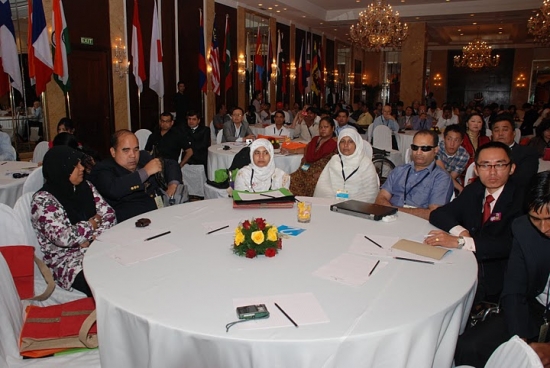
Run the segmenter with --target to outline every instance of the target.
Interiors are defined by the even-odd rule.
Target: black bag
[[[251,147],[247,146],[241,149],[234,157],[231,165],[228,170],[240,169],[245,166],[250,164],[251,163],[250,156],[250,148]]]

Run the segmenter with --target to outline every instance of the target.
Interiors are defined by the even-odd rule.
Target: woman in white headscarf
[[[250,147],[250,157],[251,163],[239,170],[235,180],[235,184],[234,189],[242,191],[257,192],[272,190],[283,188],[289,188],[290,184],[290,176],[282,170],[275,167],[273,146],[268,140],[261,138],[254,141]]]
[[[377,175],[376,170],[370,158],[366,155],[365,143],[359,134],[353,129],[345,129],[340,132],[338,139],[338,155],[334,155],[324,169],[318,181],[314,194],[315,197],[350,199],[374,203],[379,191],[379,179]]]

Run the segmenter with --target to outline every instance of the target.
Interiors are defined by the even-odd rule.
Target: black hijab
[[[82,153],[67,146],[54,146],[45,154],[43,162],[43,174],[45,182],[41,190],[49,192],[60,202],[70,221],[73,225],[80,221],[86,221],[96,214],[95,202],[92,191],[87,182],[85,181],[76,186],[71,183],[69,178],[75,167],[81,161]]]

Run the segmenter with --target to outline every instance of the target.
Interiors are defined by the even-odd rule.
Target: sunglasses
[[[432,150],[436,146],[420,146],[413,144],[411,144],[410,147],[412,151],[417,151],[419,149],[424,152],[428,152]]]

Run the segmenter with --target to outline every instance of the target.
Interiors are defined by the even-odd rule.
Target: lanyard
[[[276,129],[278,128],[274,127],[273,126],[274,134],[276,134]],[[280,130],[278,135],[281,136],[282,132],[282,127],[281,130]]]
[[[250,181],[250,187],[254,193],[255,191],[253,185],[254,169],[250,169],[252,170]],[[268,190],[271,190],[272,188],[273,177],[271,177],[271,179],[270,186]]]
[[[349,179],[358,171],[359,167],[356,168],[350,175],[346,177],[344,171],[344,167],[342,159],[340,154],[339,154],[341,162],[342,170],[342,175],[344,182],[344,186],[346,182]]]
[[[407,172],[405,180],[404,193],[404,204],[406,204],[407,195],[411,193],[411,191],[424,181],[430,174],[430,171],[428,170],[427,174],[419,181],[415,184],[407,191],[407,186],[408,180],[412,166],[410,166]]]

